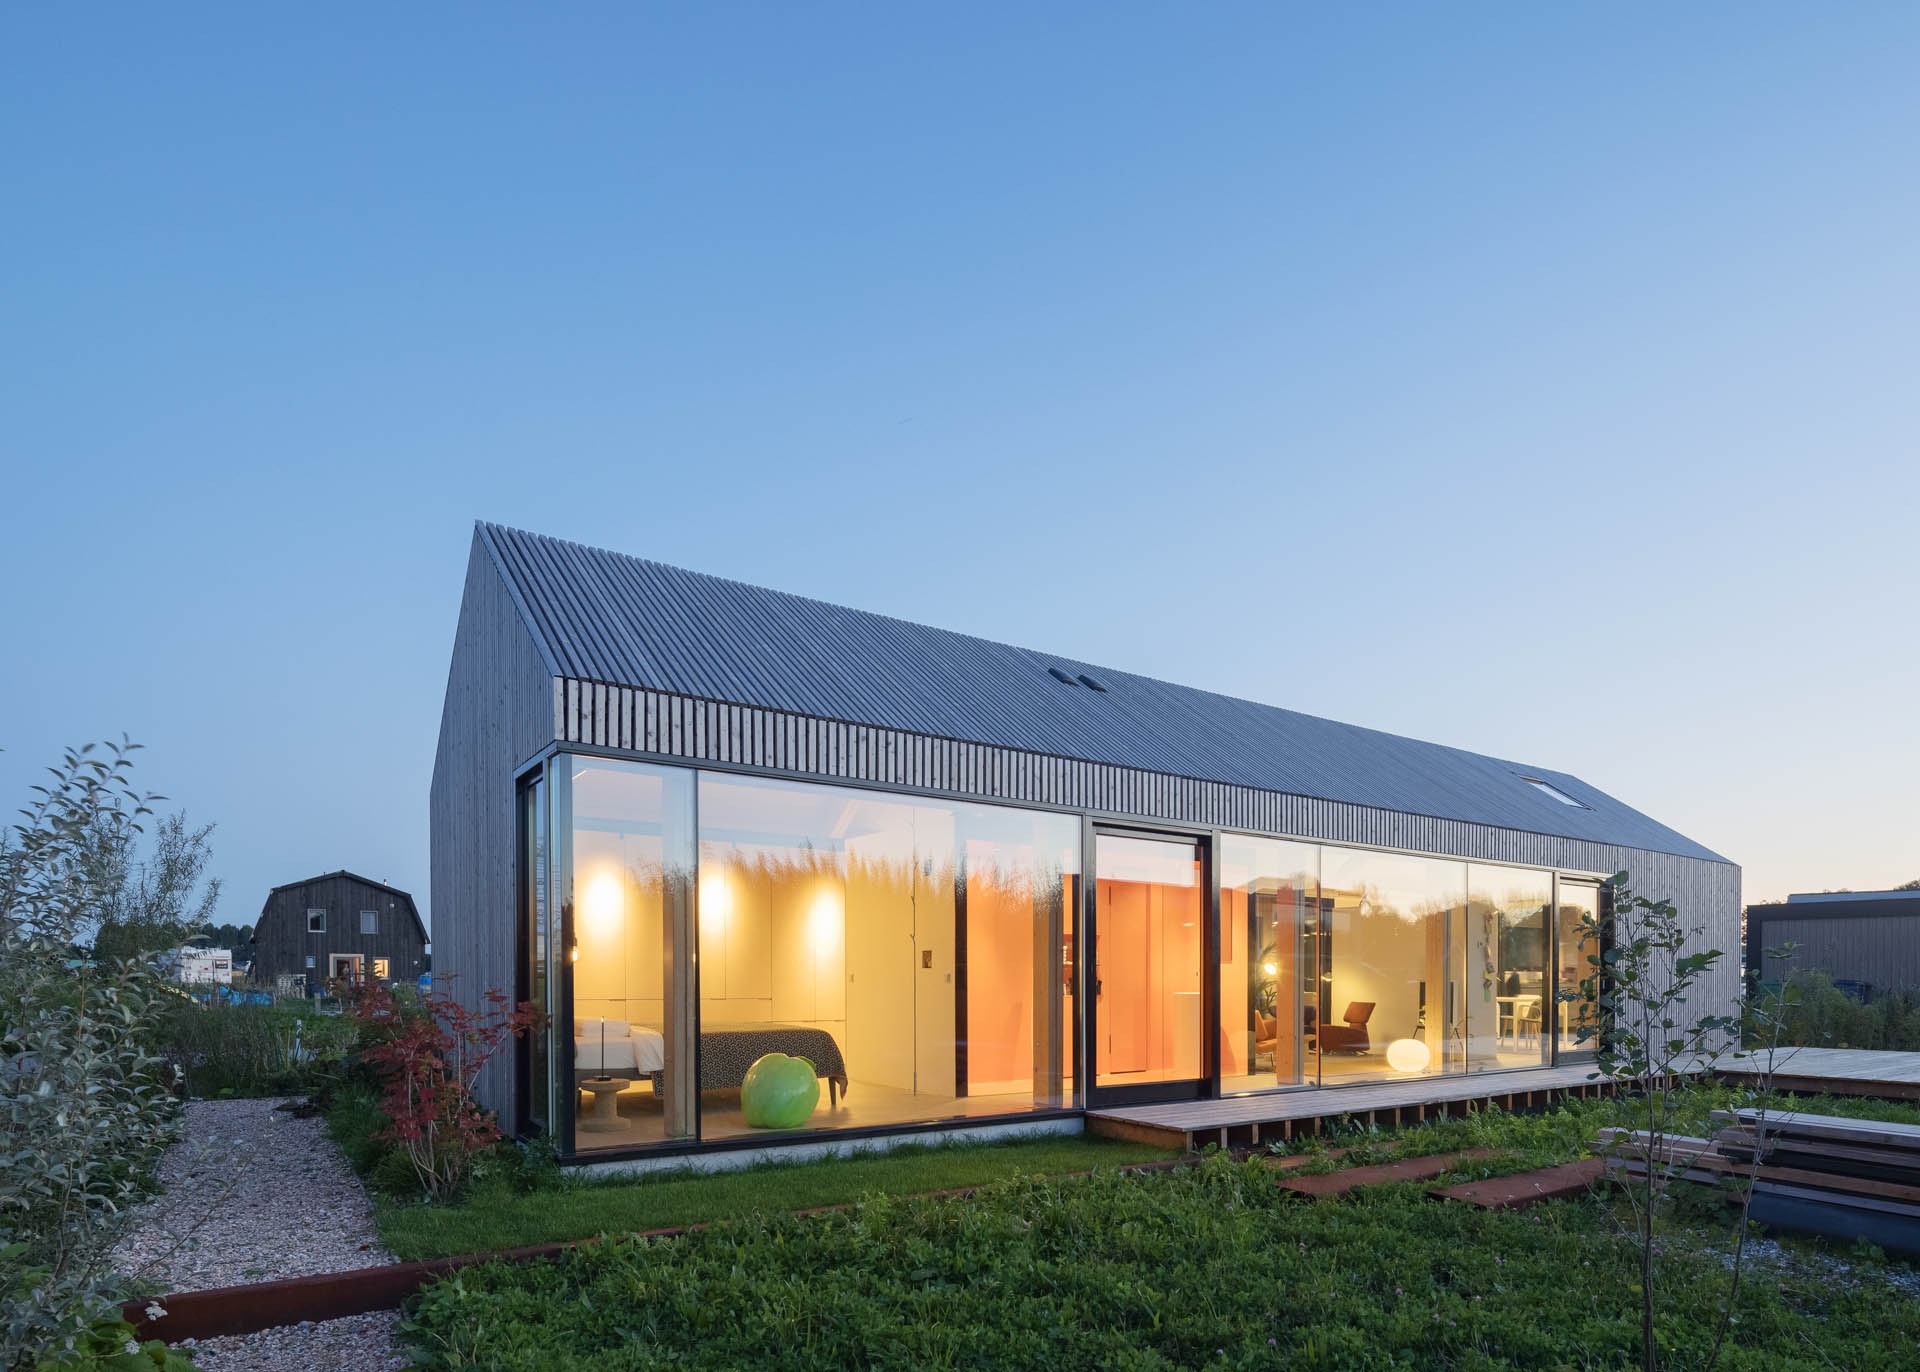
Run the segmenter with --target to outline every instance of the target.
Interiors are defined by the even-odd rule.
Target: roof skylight
[[[1562,804],[1576,808],[1591,808],[1552,785],[1536,777],[1522,776],[1522,780]]]

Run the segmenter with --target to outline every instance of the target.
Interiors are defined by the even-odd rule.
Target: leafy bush
[[[110,1269],[110,1255],[130,1207],[147,1192],[152,1164],[172,1139],[178,1114],[160,1058],[151,1051],[165,1000],[173,994],[150,967],[134,960],[98,965],[76,954],[76,941],[118,897],[128,851],[153,798],[129,786],[130,748],[112,748],[97,756],[91,748],[69,753],[18,824],[0,835],[0,1321],[0,1352],[7,1367],[85,1355],[99,1320],[117,1318],[115,1303],[133,1293]]]
[[[135,1327],[116,1314],[96,1321],[83,1332],[71,1349],[40,1360],[35,1372],[190,1372],[195,1365],[187,1354],[156,1339],[137,1341]]]
[[[388,1123],[375,1093],[364,1088],[353,1087],[337,1091],[333,1096],[326,1118],[329,1135],[341,1148],[351,1167],[363,1177],[368,1176],[391,1147],[380,1137]]]
[[[1434,1203],[1419,1186],[1382,1187],[1347,1201],[1316,1203],[1278,1192],[1269,1166],[1216,1156],[1191,1169],[1159,1174],[1014,1181],[968,1198],[866,1201],[847,1213],[734,1221],[668,1241],[615,1240],[578,1249],[551,1263],[471,1267],[423,1291],[409,1329],[428,1368],[624,1372],[674,1368],[760,1368],[1251,1369],[1617,1369],[1638,1357],[1637,1257],[1601,1238],[1612,1217],[1597,1201],[1559,1202],[1511,1213]],[[1751,1372],[1910,1368],[1920,1332],[1920,1303],[1894,1299],[1878,1277],[1782,1274],[1744,1289],[1724,1366]],[[1679,1362],[1696,1363],[1712,1336],[1712,1314],[1727,1278],[1716,1257],[1681,1246],[1659,1333]]]
[[[1819,971],[1796,971],[1785,981],[1769,982],[1759,987],[1758,1001],[1777,1010],[1781,1023],[1781,1045],[1901,1051],[1920,1051],[1920,994],[1909,988],[1881,992],[1863,1000],[1836,987],[1830,975]]]
[[[531,1004],[510,1009],[503,993],[488,991],[485,1010],[470,1010],[444,993],[428,992],[411,1005],[397,1001],[386,987],[375,982],[357,995],[354,1014],[362,1036],[358,1056],[372,1065],[381,1083],[385,1126],[378,1135],[411,1165],[419,1192],[436,1201],[452,1200],[466,1183],[477,1160],[503,1136],[491,1114],[480,1107],[473,1094],[473,1086],[488,1060],[537,1020]]]
[[[354,1024],[343,1018],[277,1006],[218,1004],[209,1006],[177,997],[161,1024],[160,1051],[179,1072],[187,1094],[200,1097],[308,1094],[321,1091],[341,1074],[345,1058],[354,1044]]]

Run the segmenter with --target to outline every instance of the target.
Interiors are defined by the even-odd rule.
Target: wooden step
[[[1275,1185],[1281,1189],[1303,1195],[1318,1196],[1340,1195],[1362,1186],[1431,1179],[1465,1163],[1494,1156],[1497,1150],[1483,1148],[1460,1152],[1425,1156],[1391,1163],[1357,1167],[1314,1176],[1281,1178]]]
[[[1806,1168],[1753,1163],[1726,1156],[1709,1147],[1698,1147],[1706,1141],[1691,1138],[1663,1140],[1661,1149],[1650,1150],[1645,1136],[1610,1129],[1601,1133],[1616,1136],[1605,1142],[1611,1145],[1605,1160],[1610,1169],[1643,1176],[1650,1161],[1671,1170],[1683,1168],[1685,1179],[1715,1181],[1731,1178],[1920,1205],[1920,1174],[1907,1181],[1891,1181]]]
[[[1717,1121],[1749,1128],[1762,1126],[1769,1137],[1787,1137],[1824,1140],[1844,1144],[1897,1150],[1920,1154],[1920,1125],[1866,1120],[1793,1112],[1772,1112],[1749,1108],[1731,1112],[1715,1112],[1713,1118]]]
[[[1499,1210],[1521,1208],[1547,1200],[1584,1195],[1604,1176],[1604,1159],[1592,1158],[1533,1171],[1443,1187],[1431,1188],[1429,1193],[1437,1198],[1461,1201],[1483,1208]]]

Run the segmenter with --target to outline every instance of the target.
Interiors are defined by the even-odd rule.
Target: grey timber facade
[[[475,529],[430,796],[437,973],[468,997],[494,987],[534,1001],[553,1016],[547,1035],[489,1066],[482,1093],[507,1119],[556,1132],[568,1154],[726,1147],[766,1138],[737,1124],[732,1081],[702,1065],[761,1045],[762,1024],[818,1034],[853,1085],[807,1132],[1070,1116],[1092,1104],[1360,1082],[1394,1072],[1508,1070],[1577,1053],[1566,1001],[1582,910],[1599,919],[1596,879],[1625,869],[1638,891],[1673,899],[1715,947],[1735,949],[1741,910],[1739,867],[1576,778],[482,524]],[[915,1022],[910,1063],[872,1027],[884,1013]],[[1707,996],[1730,1006],[1741,975],[1731,956],[1713,973]],[[897,913],[870,874],[878,852],[907,892]],[[871,949],[898,941],[913,961],[875,966]]]

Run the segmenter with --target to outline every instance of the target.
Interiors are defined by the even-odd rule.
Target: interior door
[[[1208,926],[1212,912],[1205,850],[1197,840],[1103,833],[1096,834],[1093,996],[1094,1089],[1112,1101],[1118,1091],[1130,1099],[1177,1099],[1201,1094],[1208,1076],[1206,1047]]]

